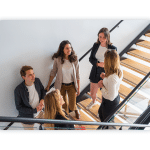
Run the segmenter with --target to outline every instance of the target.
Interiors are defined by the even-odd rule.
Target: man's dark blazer
[[[33,118],[33,113],[37,113],[37,109],[35,108],[34,110],[29,103],[29,93],[27,87],[25,85],[25,81],[22,82],[22,83],[17,86],[14,92],[15,100],[16,107],[19,112],[19,117],[22,117]],[[35,87],[35,88],[39,96],[39,103],[41,99],[45,99],[44,98],[46,94],[46,93],[42,84],[39,78],[35,78],[35,83],[34,81]]]
[[[97,51],[100,45],[101,44],[95,43],[94,44],[92,48],[91,54],[89,58],[90,63],[93,65],[91,71],[89,78],[91,81],[94,81],[96,77],[96,74],[98,66],[96,65],[98,61],[95,56],[96,56]],[[108,45],[108,49],[115,49],[117,52],[117,48],[116,47],[112,45]]]

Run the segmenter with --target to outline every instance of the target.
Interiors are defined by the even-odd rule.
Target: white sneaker
[[[99,113],[97,113],[97,117],[99,118]]]
[[[89,104],[90,105],[87,105],[86,109],[90,109],[96,104],[96,100],[94,104],[92,100]]]

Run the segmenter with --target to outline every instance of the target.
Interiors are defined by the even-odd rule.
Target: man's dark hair
[[[31,70],[32,70],[34,69],[30,66],[22,66],[21,71],[20,69],[20,74],[21,76],[25,76],[26,75],[26,71]]]

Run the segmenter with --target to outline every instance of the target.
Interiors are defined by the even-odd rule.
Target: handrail
[[[150,120],[150,104],[147,109],[138,117],[134,123],[135,124],[149,124]],[[134,129],[143,129],[145,128],[134,127],[130,127],[129,130]]]
[[[140,82],[127,96],[115,109],[111,112],[111,114],[103,121],[106,122],[110,121],[113,117],[113,116],[123,105],[124,104],[128,101],[128,100],[134,93],[144,82],[150,75],[150,71]],[[100,126],[96,129],[98,129],[102,128],[102,126]]]
[[[130,44],[125,47],[119,55],[120,57],[125,53],[126,53],[129,48],[138,41],[139,38],[144,34],[145,34],[148,29],[150,29],[150,24],[149,24],[145,27],[147,28],[145,28],[136,36],[137,37],[133,39],[130,43]]]
[[[37,123],[42,124],[46,123],[55,124],[69,124],[84,125],[93,125],[108,126],[120,126],[124,127],[122,126],[133,127],[150,127],[150,125],[136,124],[130,124],[126,123],[122,124],[123,123],[112,123],[102,122],[86,121],[79,121],[65,120],[49,119],[40,119],[30,118],[26,118],[18,117],[20,118],[14,117],[4,117],[0,116],[0,122],[14,122],[29,123],[29,122],[32,123]]]

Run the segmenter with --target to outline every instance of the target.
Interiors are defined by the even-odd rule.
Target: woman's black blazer
[[[94,80],[95,78],[97,68],[98,68],[96,64],[97,64],[98,61],[95,56],[100,45],[101,44],[95,43],[94,44],[92,48],[91,54],[89,58],[90,63],[93,65],[91,71],[89,78],[90,80]],[[108,45],[108,49],[115,49],[117,52],[117,47],[116,47],[112,45]]]

